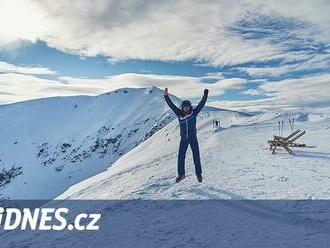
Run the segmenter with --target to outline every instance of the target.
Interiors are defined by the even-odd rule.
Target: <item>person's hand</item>
[[[168,88],[165,88],[164,91],[164,96],[168,96]]]
[[[208,89],[204,89],[204,94],[208,94],[209,90]]]

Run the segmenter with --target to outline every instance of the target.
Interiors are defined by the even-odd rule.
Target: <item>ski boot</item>
[[[202,182],[203,179],[201,173],[200,175],[196,175],[197,179],[199,183],[203,183]]]
[[[176,183],[178,183],[184,179],[185,179],[185,175],[178,175],[175,180]]]

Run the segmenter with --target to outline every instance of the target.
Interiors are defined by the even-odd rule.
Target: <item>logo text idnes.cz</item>
[[[0,207],[0,227],[4,230],[16,230],[14,229],[25,230],[29,229],[32,230],[53,230],[57,231],[66,230],[73,230],[84,231],[99,230],[98,222],[101,218],[101,214],[93,214],[81,213],[77,215],[74,219],[73,223],[68,223],[68,220],[65,218],[69,211],[69,208],[36,208],[32,210],[28,208],[21,209],[15,208],[6,208]]]

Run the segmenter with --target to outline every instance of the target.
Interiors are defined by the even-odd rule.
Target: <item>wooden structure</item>
[[[285,149],[288,153],[292,155],[294,154],[292,150],[290,150],[294,147],[300,147],[311,148],[314,146],[307,146],[304,144],[295,143],[296,139],[297,140],[306,133],[306,131],[296,130],[296,131],[292,133],[288,136],[287,137],[277,136],[275,134],[273,140],[268,140],[268,144],[270,145],[270,152],[271,150],[274,155],[276,148],[280,147]]]

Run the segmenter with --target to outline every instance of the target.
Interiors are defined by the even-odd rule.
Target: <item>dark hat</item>
[[[184,100],[183,102],[182,100],[181,107],[181,109],[184,105],[185,106],[191,107],[192,105],[190,101],[188,100]]]

